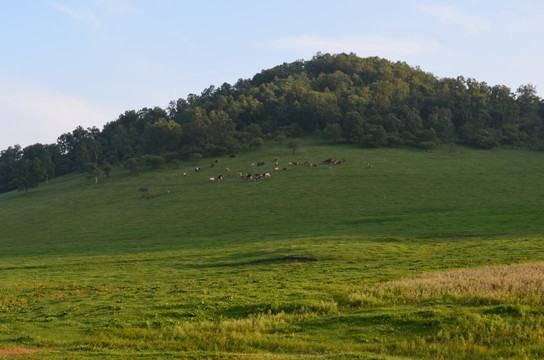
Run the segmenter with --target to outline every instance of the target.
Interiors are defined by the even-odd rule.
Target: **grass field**
[[[544,358],[544,153],[501,149],[482,151],[457,146],[454,153],[446,146],[428,152],[410,149],[365,149],[340,145],[332,147],[312,138],[305,138],[295,156],[284,145],[270,144],[255,152],[200,161],[201,172],[193,172],[194,164],[184,163],[178,170],[171,164],[159,170],[146,170],[135,176],[119,168],[96,184],[79,174],[57,178],[25,194],[16,192],[0,194],[0,356],[35,359],[531,359]],[[341,165],[312,167],[289,165],[295,161],[320,163],[329,157],[346,160]],[[271,172],[271,177],[260,182],[236,178],[238,172]],[[228,166],[231,175],[212,183],[208,179],[225,172]],[[273,158],[280,157],[280,171],[274,172]],[[150,190],[147,198],[138,191],[142,186]],[[250,166],[264,160],[263,168]]]

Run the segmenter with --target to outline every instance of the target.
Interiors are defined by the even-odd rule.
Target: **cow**
[[[222,174],[221,174],[217,176],[217,180],[219,181],[224,179],[224,175]]]
[[[259,162],[258,161],[257,166],[264,166],[265,164],[265,162]]]
[[[241,172],[237,172],[236,174],[237,178],[241,178],[243,175],[243,173]]]
[[[274,170],[275,171],[279,171],[279,167],[275,167]]]
[[[215,182],[215,178],[214,177],[210,177],[209,180],[211,182]]]
[[[197,167],[193,170],[196,172],[200,172],[201,170],[201,168],[199,167]]]
[[[252,173],[247,173],[246,178],[246,180],[248,180],[252,179],[253,175]]]
[[[183,172],[182,175],[183,176],[187,176],[187,172]]]
[[[267,173],[264,174],[264,178],[270,178],[271,176],[271,174],[267,172]]]

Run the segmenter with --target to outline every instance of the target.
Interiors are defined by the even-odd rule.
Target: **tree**
[[[301,144],[300,140],[292,139],[294,140],[290,140],[287,145],[288,149],[291,149],[293,153],[294,154],[295,154],[297,150],[300,146]]]
[[[20,145],[14,145],[16,146],[11,146],[7,149],[0,152],[0,192],[4,192],[13,190],[18,188],[17,182],[16,180],[18,176],[18,169],[23,153]]]
[[[35,158],[39,158],[43,167],[45,171],[45,180],[47,184],[49,179],[55,175],[55,166],[53,162],[47,146],[38,143],[33,145],[28,146],[23,149],[23,159],[27,160],[31,160]]]
[[[90,179],[94,179],[96,185],[98,182],[98,178],[101,172],[101,170],[99,166],[95,163],[89,162],[84,165],[84,171],[86,172],[86,176]]]
[[[159,118],[156,122],[148,126],[145,132],[149,152],[159,154],[175,150],[181,139],[182,129],[180,125],[172,120],[168,121],[164,118]]]
[[[325,137],[331,140],[335,143],[341,139],[342,137],[342,130],[341,126],[337,123],[329,123],[325,128],[323,133]]]
[[[359,143],[363,142],[364,138],[364,131],[365,121],[363,117],[359,112],[355,111],[351,111],[346,114],[343,123],[343,128],[346,138],[350,141],[355,143]]]
[[[45,176],[46,171],[44,167],[43,167],[39,158],[35,158],[32,160],[23,160],[22,165],[19,171],[19,175],[17,178],[17,187],[19,191],[25,190],[25,197],[28,193],[29,188],[36,187],[40,184],[39,183]]]
[[[260,149],[264,144],[264,140],[260,137],[258,137],[252,140],[251,146],[255,147],[256,149]]]
[[[132,173],[138,173],[140,168],[139,166],[139,162],[137,158],[128,158],[128,159],[124,161],[124,165],[125,169]]]
[[[105,161],[104,162],[101,167],[102,171],[106,174],[106,177],[109,177],[110,172],[113,170],[113,167],[109,162]]]
[[[146,164],[150,166],[154,169],[158,169],[165,163],[165,159],[161,156],[153,155],[148,155],[150,154],[142,156],[142,159]]]

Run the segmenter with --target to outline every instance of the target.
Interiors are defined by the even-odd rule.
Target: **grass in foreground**
[[[279,156],[289,170],[273,174],[266,182],[249,182],[231,177],[220,183],[209,183],[206,179],[218,170],[204,167],[201,173],[182,178],[180,172],[191,168],[144,172],[136,177],[120,172],[94,186],[80,175],[61,179],[34,190],[28,197],[15,193],[1,195],[2,247],[0,270],[0,354],[42,359],[175,359],[179,358],[252,359],[459,359],[540,358],[544,356],[542,296],[542,218],[544,195],[540,185],[543,175],[542,154],[516,151],[484,152],[462,149],[453,154],[440,150],[430,153],[393,149],[365,150],[339,146],[332,148],[312,142],[294,156],[277,147],[218,161],[223,166],[250,172],[250,163]],[[341,167],[288,167],[287,161],[332,157],[348,159]],[[143,185],[149,187],[152,197],[144,200],[136,190]]]

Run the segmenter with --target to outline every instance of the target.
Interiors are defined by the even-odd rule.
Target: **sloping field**
[[[399,149],[363,149],[339,145],[331,147],[312,139],[305,139],[295,155],[280,144],[266,146],[259,151],[221,158],[145,171],[136,176],[120,168],[96,184],[78,174],[52,180],[25,195],[17,192],[0,195],[0,295],[0,355],[42,359],[179,359],[183,358],[250,359],[458,359],[539,358],[544,356],[542,296],[544,208],[544,154],[517,150],[481,151],[458,147],[451,153],[448,146],[431,151]],[[246,180],[247,172],[272,174],[261,181]],[[321,162],[329,158],[343,160],[341,165],[327,166]],[[208,181],[220,174],[226,175],[223,181]],[[320,166],[303,165],[306,159]]]

